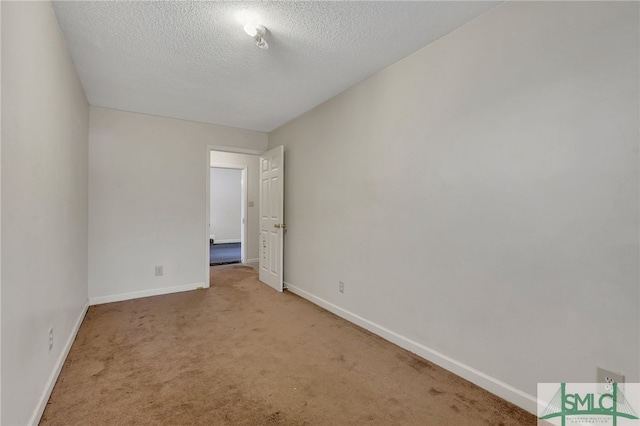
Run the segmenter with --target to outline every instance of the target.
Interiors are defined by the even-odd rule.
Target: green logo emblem
[[[639,418],[629,402],[618,388],[618,384],[614,383],[611,392],[601,394],[593,392],[567,392],[566,383],[561,383],[559,388],[539,418],[545,420],[557,418],[561,418],[561,425],[565,426],[568,417],[572,423],[594,423],[597,418],[601,419],[605,416],[610,417],[614,426],[617,426],[619,418],[634,420],[638,420]]]

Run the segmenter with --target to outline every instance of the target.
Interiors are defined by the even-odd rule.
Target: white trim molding
[[[91,297],[89,299],[89,305],[96,305],[121,301],[167,294],[195,290],[209,287],[208,283],[201,282],[199,283],[151,289],[105,296]]]
[[[89,307],[89,300],[87,300],[78,317],[70,335],[66,342],[64,347],[57,360],[53,370],[48,380],[41,396],[28,424],[28,425],[33,426],[38,425],[40,421],[59,375],[68,355]]]
[[[225,240],[214,240],[214,245],[220,244],[233,243],[241,243],[241,239],[227,239]]]
[[[208,145],[208,151],[212,151],[211,150],[224,152],[237,153],[247,154],[260,155],[266,151],[252,149],[232,147],[227,146],[215,145]]]
[[[461,377],[535,415],[537,411],[537,398],[512,386],[428,347],[353,313],[289,283],[285,282],[287,290],[333,313],[338,316],[363,328]]]

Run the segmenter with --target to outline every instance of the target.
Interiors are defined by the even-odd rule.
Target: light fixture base
[[[267,29],[261,25],[257,25],[253,22],[249,22],[244,26],[244,30],[249,36],[253,37],[256,43],[256,46],[262,49],[268,49],[269,46],[264,37],[266,35]]]
[[[266,35],[266,29],[264,26],[260,25],[257,25],[254,27],[256,32],[256,36],[263,37]]]

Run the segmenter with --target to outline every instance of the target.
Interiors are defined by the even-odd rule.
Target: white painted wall
[[[286,193],[285,281],[306,296],[361,323],[532,410],[537,382],[594,382],[596,365],[623,372],[630,382],[639,382],[639,157],[639,76],[638,2],[509,2],[500,6],[269,134],[269,146],[286,146]],[[339,280],[345,281],[345,294],[338,293]]]
[[[258,262],[259,256],[259,156],[255,155],[216,151],[212,151],[210,156],[211,160],[211,164],[222,164],[247,168],[247,196],[248,200],[247,215],[247,234],[246,238],[247,252],[247,263],[251,263]]]
[[[227,242],[240,242],[241,238],[242,202],[242,170],[212,167],[210,175],[210,227],[211,233],[215,235],[216,243]]]
[[[208,144],[259,150],[264,150],[267,143],[267,134],[259,132],[101,108],[91,107],[89,162],[90,171],[89,178],[89,292],[91,304],[189,288],[208,283],[208,263],[204,253],[208,246],[207,188],[207,171],[209,167]],[[154,277],[155,265],[164,265],[164,277]]]
[[[2,233],[1,237],[2,291],[1,321],[2,325],[2,417],[0,421],[3,425],[23,425],[33,422],[37,423],[71,342],[87,303],[87,167],[89,107],[49,2],[2,2],[2,179]],[[50,352],[48,345],[49,327],[54,327],[54,345]]]

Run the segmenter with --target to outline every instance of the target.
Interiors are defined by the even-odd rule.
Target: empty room
[[[640,3],[633,1],[1,1],[0,280],[0,425],[491,425],[640,424]]]

